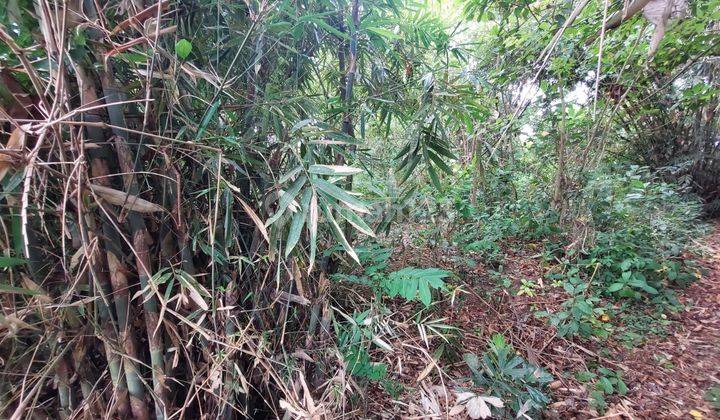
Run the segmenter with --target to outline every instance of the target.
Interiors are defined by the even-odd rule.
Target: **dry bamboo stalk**
[[[135,419],[149,419],[149,410],[145,401],[144,385],[134,361],[138,359],[137,346],[132,338],[132,334],[127,330],[128,324],[127,316],[129,307],[128,302],[128,286],[126,277],[118,278],[118,255],[120,255],[117,245],[118,241],[108,240],[117,237],[117,233],[113,227],[106,219],[102,221],[102,231],[106,240],[103,241],[105,253],[105,272],[109,272],[108,293],[112,290],[114,294],[113,299],[118,321],[117,327],[120,343],[128,357],[123,362],[126,384],[128,389],[130,409]],[[100,156],[109,148],[104,144],[100,150],[89,150],[92,175],[102,187],[109,188],[110,184],[108,176],[109,172],[107,163]],[[75,67],[81,95],[81,106],[97,103],[96,87],[92,79],[88,76],[83,67],[79,65]],[[86,127],[89,140],[96,142],[105,141],[103,130],[93,126]],[[100,118],[90,113],[86,118],[93,119]]]
[[[152,276],[149,249],[146,241],[147,229],[141,215],[131,212],[128,216],[131,229],[133,246],[136,258],[136,264],[142,290],[148,290],[148,296],[144,297],[143,303],[145,320],[150,350],[155,402],[156,418],[161,419],[165,418],[165,411],[168,407],[168,403],[165,380],[163,332],[160,326],[158,303],[155,293],[149,283]],[[124,140],[117,136],[115,145],[120,167],[124,173],[133,173],[135,169],[132,153]],[[138,191],[137,183],[133,176],[125,176],[125,187],[130,194],[137,195]]]

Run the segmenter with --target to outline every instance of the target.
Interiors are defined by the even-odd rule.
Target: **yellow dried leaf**
[[[109,203],[123,207],[129,210],[141,213],[148,213],[165,211],[163,207],[134,195],[129,194],[125,192],[98,185],[90,184],[91,190]]]
[[[703,414],[697,410],[690,410],[689,413],[693,418],[699,420],[704,418]]]
[[[4,149],[14,151],[20,151],[24,148],[26,136],[26,133],[20,127],[16,127],[12,132]],[[12,165],[12,158],[11,156],[0,153],[0,181],[2,180]]]
[[[39,301],[43,303],[48,304],[52,303],[52,299],[50,298],[45,290],[28,276],[22,273],[22,279],[23,287],[27,289],[37,293],[35,296]]]

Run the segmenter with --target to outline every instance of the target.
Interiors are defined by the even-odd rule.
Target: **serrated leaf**
[[[617,384],[618,394],[622,396],[626,395],[628,391],[627,385],[620,379],[618,379]]]
[[[613,386],[609,379],[605,377],[601,377],[603,378],[600,378],[597,385],[598,389],[602,391],[606,394],[612,394],[613,390]]]

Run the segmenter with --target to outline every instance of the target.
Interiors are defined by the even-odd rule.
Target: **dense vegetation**
[[[527,352],[525,328],[542,328],[550,337],[589,346],[618,341],[631,348],[662,329],[667,313],[680,309],[678,294],[702,275],[692,256],[710,218],[720,215],[720,35],[720,0],[551,1],[457,0],[419,2],[400,0],[108,0],[11,0],[0,4],[0,245],[0,412],[3,417],[236,418],[303,418],[368,417],[384,403],[392,414],[538,418],[552,402],[551,384],[562,374],[587,385],[586,413],[601,413],[629,389],[616,365],[593,362],[575,373],[544,366],[543,351]],[[491,321],[509,297],[527,300],[528,316],[509,328],[499,322],[474,333],[453,319],[473,300],[487,303],[479,313]],[[509,270],[515,254],[541,271],[520,278]],[[417,372],[402,363],[404,351],[426,362]]]

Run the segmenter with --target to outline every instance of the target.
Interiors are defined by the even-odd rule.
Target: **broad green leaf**
[[[611,293],[616,292],[622,289],[625,285],[626,284],[622,283],[617,282],[612,284],[607,288],[607,291]]]
[[[175,45],[175,51],[178,57],[179,57],[183,60],[187,58],[192,50],[192,43],[186,39],[180,39]]]

